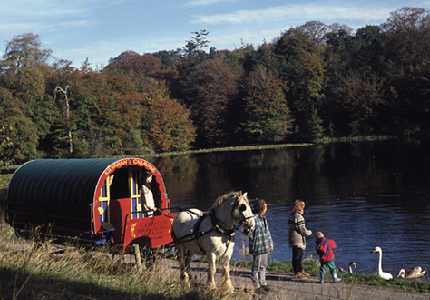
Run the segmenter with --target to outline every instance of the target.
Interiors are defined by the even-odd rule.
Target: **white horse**
[[[216,289],[215,277],[216,269],[216,259],[220,256],[223,266],[223,277],[222,284],[224,285],[225,291],[230,293],[234,290],[229,273],[229,262],[233,252],[234,244],[234,235],[237,228],[242,225],[247,229],[252,229],[255,225],[254,217],[247,197],[247,193],[237,192],[230,192],[230,193],[219,196],[206,214],[197,209],[192,209],[178,213],[173,222],[172,231],[178,253],[178,257],[180,265],[180,276],[185,286],[190,287],[190,264],[192,255],[197,254],[206,255],[209,264],[208,273],[208,286],[211,290]]]

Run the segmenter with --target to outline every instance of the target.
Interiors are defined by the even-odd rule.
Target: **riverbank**
[[[47,242],[36,246],[32,241],[15,238],[12,228],[3,225],[0,235],[0,295],[6,299],[58,299],[62,298],[77,299],[101,299],[107,297],[111,299],[218,299],[222,296],[222,289],[212,293],[207,291],[205,287],[207,264],[196,262],[192,264],[193,289],[182,289],[179,280],[179,269],[176,260],[159,258],[151,269],[139,268],[133,263],[134,257],[118,255],[112,255],[106,250],[91,251],[65,245],[60,246]],[[398,279],[390,282],[381,281],[374,277],[361,274],[342,274],[343,282],[339,284],[319,284],[317,278],[318,266],[315,261],[309,260],[305,262],[305,269],[314,275],[306,280],[296,280],[292,274],[290,263],[272,263],[269,269],[268,276],[269,283],[272,288],[271,292],[262,298],[267,299],[429,299],[429,282],[410,282]],[[232,279],[236,289],[231,299],[252,299],[256,295],[252,282],[249,277],[249,266],[243,263],[231,262]]]
[[[325,137],[313,143],[290,143],[280,144],[258,145],[230,146],[190,150],[184,151],[140,154],[128,155],[129,156],[136,156],[144,158],[153,157],[155,158],[160,157],[177,156],[209,153],[222,152],[252,151],[275,149],[292,148],[309,147],[319,145],[324,145],[334,143],[347,143],[370,142],[376,142],[397,139],[393,136],[347,136],[343,137]],[[0,167],[0,174],[11,174],[21,165],[8,165]],[[125,157],[127,155],[122,155],[118,156],[112,156],[110,157],[117,158]]]
[[[339,272],[339,275],[345,284],[358,285],[365,285],[378,287],[391,288],[395,290],[417,293],[430,293],[430,283],[426,277],[419,279],[410,280],[401,278],[395,278],[392,280],[387,281],[382,279],[375,274],[359,273],[343,273]],[[277,262],[275,261],[269,266],[268,271],[277,274],[293,274],[291,262]],[[319,274],[319,265],[318,261],[310,259],[304,260],[304,265],[306,272],[310,273],[314,278],[318,278]],[[235,264],[240,267],[250,269],[250,262],[236,262]],[[329,273],[325,276],[329,277]]]
[[[213,153],[218,152],[226,152],[249,151],[275,149],[287,148],[308,147],[316,145],[312,143],[302,143],[292,144],[288,144],[257,145],[237,146],[219,147],[213,148],[199,149],[184,151],[173,152],[153,153],[141,154],[113,156],[108,156],[114,158],[118,158],[134,156],[145,158],[152,157],[156,158],[158,157],[177,156],[197,154]],[[9,165],[0,167],[0,174],[11,174],[21,165]],[[97,158],[95,157],[84,157],[87,158]]]
[[[224,152],[247,151],[253,151],[258,150],[277,149],[288,148],[307,147],[314,146],[314,143],[302,143],[292,144],[283,144],[261,145],[234,146],[222,147],[202,149],[191,150],[178,152],[170,152],[148,155],[151,157],[179,156],[182,155],[199,154],[219,152]]]
[[[391,140],[398,139],[398,137],[392,136],[346,136],[342,137],[325,137],[315,142],[315,144],[321,144],[342,143],[347,143],[366,142],[373,142],[386,141]]]

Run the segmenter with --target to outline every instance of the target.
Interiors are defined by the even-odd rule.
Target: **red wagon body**
[[[142,158],[123,158],[121,159],[46,159],[30,161],[17,169],[9,185],[7,200],[7,219],[10,224],[19,230],[38,225],[49,225],[54,234],[68,236],[76,236],[94,241],[99,244],[108,243],[127,251],[132,243],[137,243],[152,249],[172,244],[171,227],[174,215],[170,213],[170,203],[161,174],[152,164]],[[150,187],[153,194],[158,213],[152,213],[144,209],[141,187],[145,178],[150,173],[154,179]]]

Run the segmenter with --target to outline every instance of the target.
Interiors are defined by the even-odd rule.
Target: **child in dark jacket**
[[[334,240],[328,239],[325,236],[322,232],[317,232],[315,235],[317,240],[316,245],[316,251],[320,258],[320,283],[324,283],[324,276],[327,270],[329,270],[335,283],[341,281],[341,279],[337,277],[337,268],[335,262],[335,255],[334,251],[337,247],[337,246]]]

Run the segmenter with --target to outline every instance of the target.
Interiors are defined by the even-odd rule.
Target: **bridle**
[[[220,220],[218,218],[214,209],[212,209],[206,214],[210,217],[213,228],[208,232],[214,230],[223,235],[228,237],[229,239],[233,239],[235,234],[236,230],[248,220],[256,216],[253,215],[246,217],[242,214],[247,208],[247,205],[243,203],[240,203],[240,199],[243,195],[239,195],[235,200],[233,207],[231,211],[231,216],[233,220],[235,220],[234,224],[232,228],[226,228],[225,224]]]
[[[246,204],[242,203],[240,203],[240,198],[244,196],[239,196],[236,200],[231,213],[233,219],[238,219],[236,215],[236,212],[239,212],[237,213],[240,217],[239,218],[238,227],[242,225],[248,220],[255,217],[252,213],[251,216],[246,217],[242,214],[247,208]],[[248,204],[249,206],[249,202],[248,200]]]

